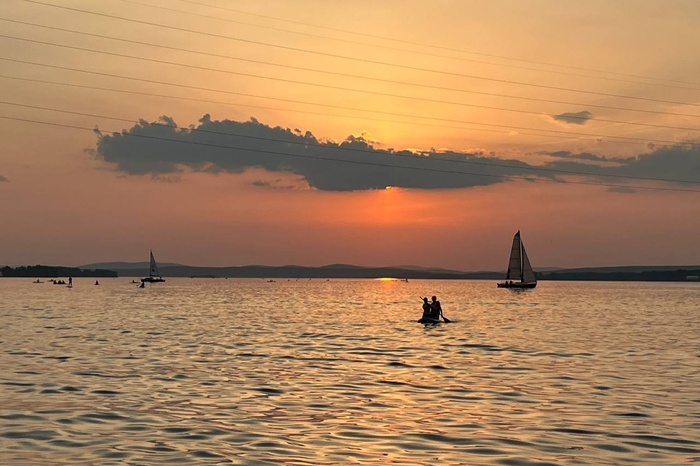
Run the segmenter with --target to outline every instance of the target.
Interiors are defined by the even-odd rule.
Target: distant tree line
[[[0,269],[0,276],[5,277],[28,277],[41,278],[64,277],[117,277],[118,273],[111,270],[96,269],[92,270],[59,266],[53,266],[35,265],[33,266],[24,266],[14,267],[5,266]]]
[[[405,279],[475,279],[498,280],[503,279],[504,273],[498,272],[460,272],[425,270],[414,270],[391,267],[370,268],[351,266],[306,267],[294,266],[271,267],[261,266],[226,267],[215,268],[182,266],[172,266],[160,268],[162,276],[179,277],[204,277],[295,278],[366,278],[389,277]],[[700,276],[700,268],[693,267],[686,269],[667,270],[621,271],[562,270],[560,271],[536,272],[536,277],[540,280],[603,281],[685,281]],[[6,266],[0,268],[0,277],[32,277],[36,278],[69,277],[117,277],[120,272],[122,276],[140,276],[148,271],[140,269],[124,269],[119,272],[105,269],[84,269],[69,267],[36,265],[13,267]]]
[[[580,271],[536,273],[538,279],[547,280],[568,280],[591,281],[688,281],[692,277],[696,277],[700,276],[700,269],[679,269],[675,270],[650,271],[628,272],[588,272]]]

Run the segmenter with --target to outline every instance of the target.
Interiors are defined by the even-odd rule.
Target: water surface
[[[0,464],[273,464],[308,465],[338,464],[595,465],[700,463],[700,288],[697,283],[542,282],[531,292],[497,289],[491,281],[276,280],[172,279],[140,289],[126,278],[92,280],[76,279],[73,289],[26,279],[0,279]],[[451,323],[427,327],[414,322],[422,313],[420,296],[437,294]]]

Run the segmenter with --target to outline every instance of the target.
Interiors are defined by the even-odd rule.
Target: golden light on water
[[[630,282],[545,282],[534,291],[507,295],[490,280],[412,280],[405,284],[388,276],[372,280],[279,280],[274,284],[254,279],[204,280],[169,276],[163,285],[136,289],[128,276],[101,281],[97,288],[87,279],[74,279],[74,288],[60,292],[48,284],[34,284],[31,278],[3,278],[0,282],[3,310],[0,398],[4,401],[0,437],[1,464],[102,464],[118,460],[152,466],[180,459],[188,464],[203,464],[202,458],[235,463],[243,457],[249,464],[478,464],[492,466],[517,463],[512,458],[537,458],[540,464],[688,464],[689,450],[697,451],[697,388],[700,384],[696,351],[681,350],[696,344],[694,283]],[[423,309],[417,296],[437,293],[452,323],[436,326],[417,323]],[[235,306],[252,298],[261,319],[236,319]],[[60,319],[60,325],[47,326],[47,319]],[[153,325],[157,307],[158,332]],[[322,309],[309,316],[309,307]]]

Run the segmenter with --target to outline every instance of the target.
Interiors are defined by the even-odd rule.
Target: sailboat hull
[[[163,282],[166,280],[160,277],[144,277],[146,278],[141,278],[141,282],[147,282],[152,283],[159,282]]]
[[[531,289],[536,287],[537,283],[537,282],[531,283],[519,282],[516,282],[512,283],[498,283],[497,286],[499,288],[503,288],[524,289]]]

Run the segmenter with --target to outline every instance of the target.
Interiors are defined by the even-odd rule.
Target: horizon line
[[[491,270],[487,269],[473,270],[460,270],[436,266],[418,266],[409,264],[403,265],[384,265],[380,266],[368,265],[360,265],[344,263],[331,263],[323,265],[305,265],[293,264],[275,265],[255,264],[218,266],[204,265],[194,265],[178,263],[159,264],[159,269],[174,267],[206,268],[217,269],[255,267],[268,268],[281,268],[290,267],[314,269],[333,267],[348,267],[370,269],[403,269],[408,270],[412,268],[424,271],[437,270],[448,273],[503,273],[506,269]],[[623,265],[592,265],[568,267],[564,266],[552,266],[532,267],[537,272],[551,272],[559,270],[594,269],[635,267],[639,268],[656,267],[677,267],[681,269],[690,268],[699,268],[700,264],[631,264]],[[148,267],[148,261],[131,262],[127,261],[103,261],[74,266],[70,265],[28,264],[0,264],[0,267],[27,267],[38,266],[75,268],[96,270],[95,266],[114,263],[123,264],[121,268],[132,268],[128,266],[133,264],[133,268]]]

